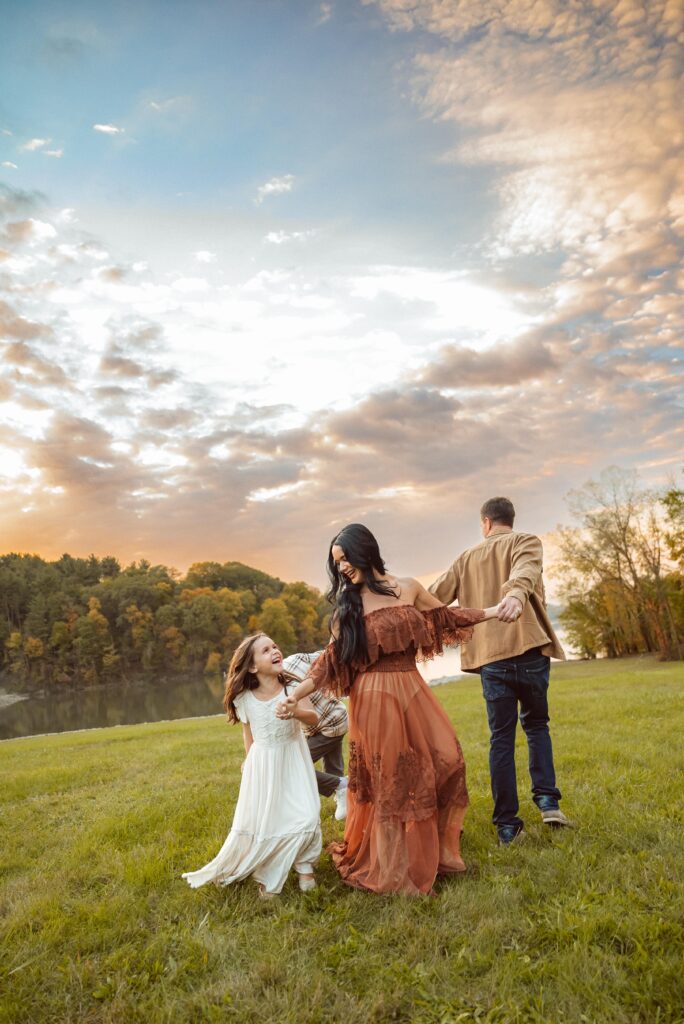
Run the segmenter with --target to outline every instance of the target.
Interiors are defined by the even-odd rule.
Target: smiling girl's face
[[[332,558],[338,570],[346,579],[355,584],[361,583],[363,579],[363,573],[348,561],[344,551],[339,545],[334,544],[331,549]]]
[[[282,671],[283,659],[281,651],[272,639],[266,636],[261,636],[254,644],[252,651],[252,663],[249,670],[258,675],[273,676],[277,675]]]

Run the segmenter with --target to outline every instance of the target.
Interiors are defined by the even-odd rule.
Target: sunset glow
[[[323,585],[327,542],[346,521],[364,521],[377,533],[392,570],[416,576],[439,570],[478,535],[478,508],[494,492],[514,499],[520,527],[545,534],[567,515],[562,496],[611,463],[640,469],[646,481],[662,483],[681,466],[684,203],[682,39],[684,8],[671,0],[587,3],[451,0],[165,4],[144,0],[135,7],[28,0],[7,17],[0,46],[4,101],[0,110],[0,503],[4,550],[140,557],[186,569],[196,559],[240,560],[284,577]]]

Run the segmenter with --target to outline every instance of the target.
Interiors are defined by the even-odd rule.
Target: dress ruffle
[[[382,656],[414,650],[418,661],[425,662],[443,653],[445,647],[456,646],[468,641],[472,635],[472,627],[484,619],[484,611],[477,609],[441,606],[423,612],[412,605],[398,604],[380,608],[366,614],[365,619],[369,658],[366,664],[344,665],[337,658],[334,641],[330,642],[312,668],[310,675],[317,689],[325,690],[339,696],[348,696],[357,673],[370,670]]]

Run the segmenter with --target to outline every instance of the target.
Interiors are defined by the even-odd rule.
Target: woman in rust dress
[[[355,523],[344,528],[332,541],[327,565],[331,583],[329,597],[334,606],[331,641],[306,678],[278,708],[279,718],[290,715],[297,701],[319,688],[350,697],[350,746],[348,804],[344,841],[331,847],[332,858],[343,880],[351,886],[376,892],[429,893],[437,875],[466,871],[460,852],[460,834],[468,800],[463,753],[448,716],[416,668],[416,660],[426,660],[442,652],[444,647],[466,642],[476,624],[496,616],[497,608],[478,610],[443,606],[415,580],[388,575],[375,538],[366,527]]]

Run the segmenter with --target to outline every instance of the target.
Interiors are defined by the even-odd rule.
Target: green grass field
[[[344,888],[324,853],[316,892],[303,896],[291,880],[277,902],[261,903],[253,883],[191,891],[179,875],[213,858],[229,828],[239,783],[240,731],[217,718],[76,733],[0,743],[2,798],[0,1021],[5,1022],[279,1022],[302,1024],[386,1022],[525,1022],[668,1024],[684,1021],[684,989],[682,783],[683,666],[638,659],[615,663],[572,664],[553,667],[551,696],[552,728],[564,810],[580,827],[560,833],[543,827],[530,797],[523,742],[518,753],[521,809],[529,834],[524,845],[498,849],[490,820],[486,715],[477,677],[437,689],[454,722],[466,753],[472,802],[463,842],[469,874],[440,884],[439,898],[378,897]],[[324,840],[342,835],[330,800],[324,800]]]

